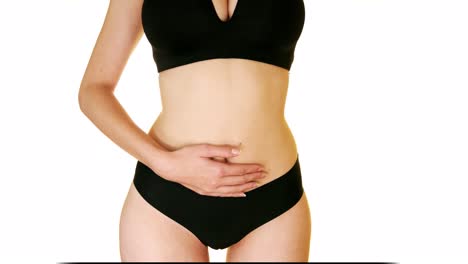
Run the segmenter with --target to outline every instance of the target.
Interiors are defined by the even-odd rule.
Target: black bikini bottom
[[[224,249],[236,243],[252,231],[287,211],[295,205],[302,198],[303,191],[299,155],[297,155],[296,163],[283,175],[246,193],[247,197],[221,197],[201,195],[176,182],[166,180],[155,173],[148,167],[141,162],[137,161],[133,182],[140,195],[151,205],[159,211],[192,232],[204,245],[216,249]]]

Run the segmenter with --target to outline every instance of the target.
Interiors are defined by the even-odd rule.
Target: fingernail
[[[246,197],[246,194],[244,193],[241,194],[242,197]]]
[[[238,155],[240,152],[240,150],[235,148],[233,148],[232,151],[233,154]]]

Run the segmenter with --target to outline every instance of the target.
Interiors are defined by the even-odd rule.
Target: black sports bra
[[[239,58],[253,60],[274,65],[290,70],[294,57],[294,49],[303,29],[305,16],[304,0],[238,0],[232,17],[225,22],[220,19],[211,0],[145,0],[142,7],[142,25],[146,36],[152,47],[153,56],[158,72],[199,61],[217,58]]]

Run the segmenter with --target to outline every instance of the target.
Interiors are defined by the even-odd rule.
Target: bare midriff
[[[248,60],[231,59],[212,59],[188,64],[163,71],[159,73],[159,83],[161,98],[162,110],[148,133],[155,140],[162,146],[171,151],[181,148],[187,145],[207,143],[212,144],[230,144],[235,145],[242,142],[240,155],[225,160],[231,163],[258,163],[263,164],[268,173],[266,177],[258,181],[260,186],[285,174],[293,165],[297,157],[297,150],[295,140],[285,119],[284,112],[289,80],[289,73],[286,69],[260,62]]]

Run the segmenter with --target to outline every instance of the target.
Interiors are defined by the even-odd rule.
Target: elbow
[[[88,89],[83,88],[85,87],[80,87],[78,94],[78,103],[80,110],[84,113],[85,113],[87,104],[88,92],[89,94]]]
[[[90,106],[97,104],[94,102],[98,96],[96,96],[96,92],[102,92],[109,93],[113,94],[115,89],[113,88],[116,86],[108,85],[81,85],[79,89],[78,96],[78,104],[81,111],[86,114],[86,111],[88,111]]]
[[[78,94],[78,104],[81,111],[83,112],[84,106],[84,93],[82,89],[83,88],[80,88]]]
[[[83,96],[84,97],[83,93],[82,88],[80,88],[78,94],[78,104],[80,108],[81,111],[82,109],[84,104],[83,100],[84,102],[84,100]]]

